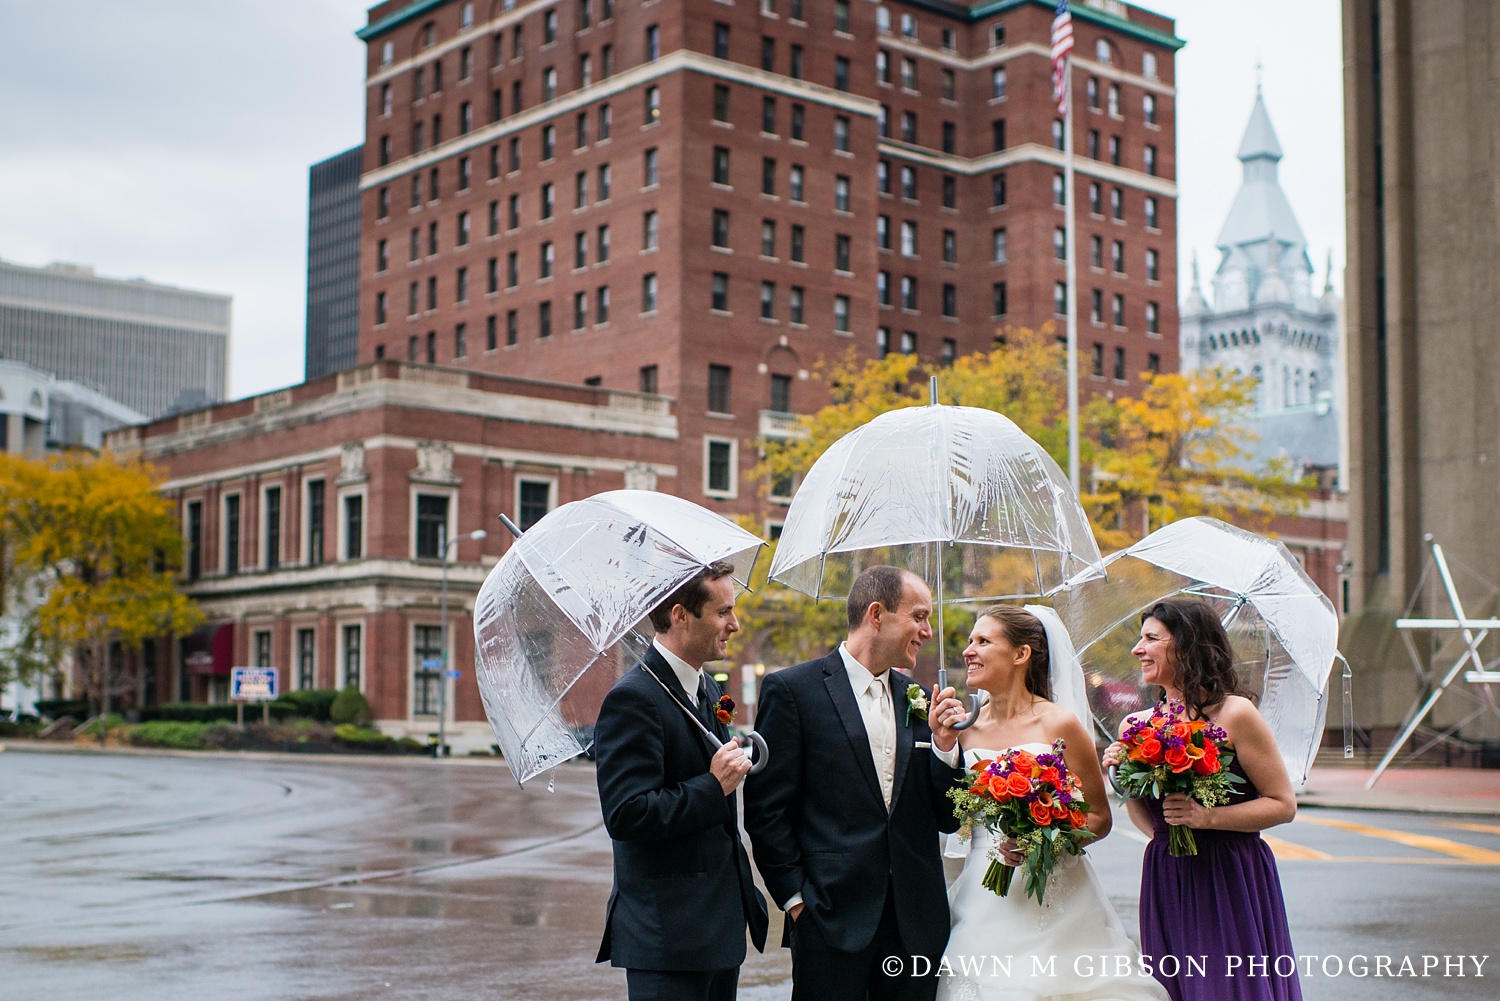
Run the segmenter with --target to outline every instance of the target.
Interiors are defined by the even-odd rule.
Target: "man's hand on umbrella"
[[[933,707],[928,718],[935,749],[944,752],[951,751],[957,742],[957,731],[952,729],[953,724],[961,722],[967,715],[967,709],[956,697],[956,690],[952,687],[945,688],[940,691],[934,686],[931,703]]]
[[[720,747],[711,760],[710,765],[710,772],[718,780],[725,795],[730,795],[740,786],[752,765],[752,761],[741,742],[742,738],[734,737]]]

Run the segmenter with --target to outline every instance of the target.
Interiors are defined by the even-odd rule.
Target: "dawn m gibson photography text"
[[[1489,956],[1442,954],[1398,955],[1372,954],[1328,955],[1270,956],[1172,956],[1078,956],[1063,964],[1076,976],[1129,976],[1139,974],[1177,977],[1249,979],[1300,976],[1380,978],[1484,977]],[[1058,956],[1020,955],[943,956],[938,962],[926,956],[893,956],[887,956],[881,966],[887,975],[898,976],[908,971],[915,976],[955,976],[973,979],[983,976],[1012,975],[1018,970],[1034,977],[1060,977]]]

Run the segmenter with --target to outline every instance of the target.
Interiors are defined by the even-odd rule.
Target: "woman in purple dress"
[[[1235,755],[1229,770],[1244,779],[1226,804],[1207,808],[1183,794],[1169,794],[1162,800],[1129,800],[1127,807],[1132,822],[1152,839],[1145,853],[1139,916],[1143,952],[1174,1001],[1298,1001],[1302,998],[1280,883],[1272,852],[1258,832],[1293,820],[1296,808],[1293,790],[1271,731],[1236,674],[1229,639],[1210,605],[1196,600],[1168,598],[1144,613],[1140,640],[1132,651],[1140,661],[1144,682],[1163,688],[1165,700],[1183,703],[1189,717],[1215,721],[1226,733]],[[1192,828],[1199,853],[1173,858],[1168,844],[1169,824]],[[1126,747],[1117,741],[1104,754],[1105,767],[1124,761]]]

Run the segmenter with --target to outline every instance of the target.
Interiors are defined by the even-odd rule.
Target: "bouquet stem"
[[[1192,829],[1184,825],[1170,825],[1169,834],[1169,851],[1171,856],[1175,857],[1194,856],[1198,854],[1198,850]]]
[[[982,886],[1000,896],[1007,896],[1015,870],[1015,868],[997,860],[991,860],[982,879]]]

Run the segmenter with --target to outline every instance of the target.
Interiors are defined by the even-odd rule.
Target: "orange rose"
[[[1042,769],[1038,777],[1040,781],[1047,783],[1054,786],[1060,784],[1061,778],[1057,768],[1054,766],[1050,766]]]
[[[1050,809],[1053,818],[1060,820],[1066,818],[1069,812],[1067,808],[1059,801],[1054,801]]]
[[[1031,791],[1031,784],[1029,779],[1022,775],[1017,773],[1012,773],[1007,780],[1009,790],[1012,795],[1019,796],[1025,795]]]
[[[1004,803],[1011,797],[1006,777],[1002,776],[990,776],[988,780],[988,790],[992,798]]]
[[[1026,772],[1030,772],[1036,765],[1036,758],[1028,752],[1022,751],[1017,751],[1011,758],[1012,763],[1017,771]]]
[[[1172,726],[1170,733],[1174,736],[1185,739],[1189,737],[1192,732],[1188,723],[1178,722]]]
[[[1139,761],[1154,765],[1162,762],[1163,747],[1160,741],[1153,737],[1149,737],[1131,752],[1131,757]]]
[[[1075,809],[1069,812],[1069,819],[1073,828],[1078,829],[1082,829],[1086,824],[1086,814],[1082,811]]]
[[[1220,766],[1219,753],[1216,746],[1211,743],[1204,748],[1203,756],[1193,762],[1192,768],[1195,773],[1201,775],[1211,775],[1217,772]]]
[[[1188,769],[1192,765],[1184,750],[1177,748],[1166,751],[1165,762],[1174,773],[1179,773]]]
[[[1052,821],[1052,814],[1050,810],[1039,803],[1033,802],[1029,808],[1030,816],[1035,823],[1041,826],[1050,826]]]

